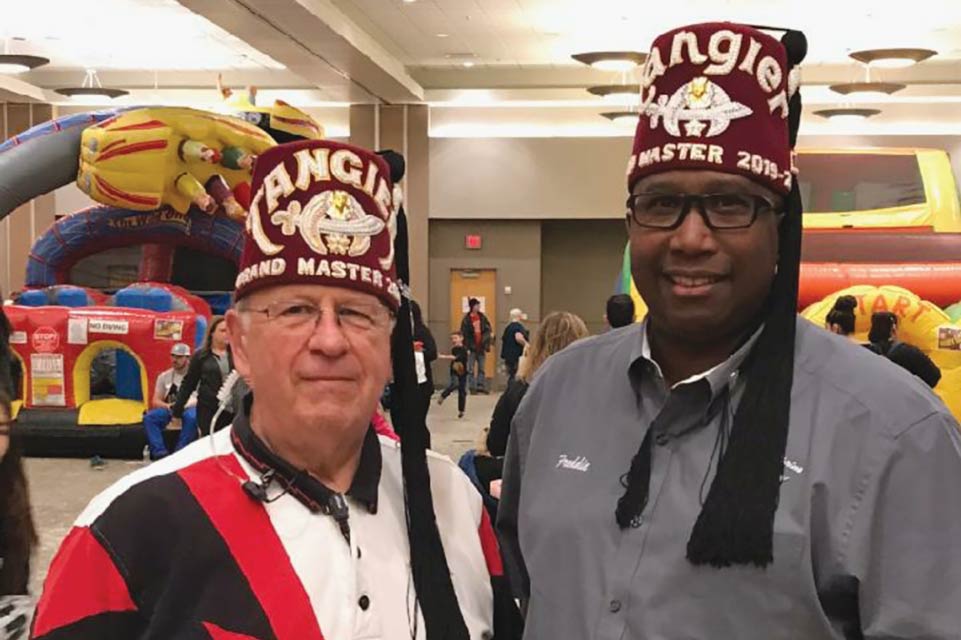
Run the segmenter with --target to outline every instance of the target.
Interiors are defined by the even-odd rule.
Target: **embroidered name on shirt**
[[[566,454],[561,454],[555,468],[562,468],[584,472],[588,470],[591,464],[585,456],[579,456],[573,459],[569,458]]]

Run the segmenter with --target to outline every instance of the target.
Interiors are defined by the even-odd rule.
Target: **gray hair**
[[[512,308],[509,313],[511,321],[518,321],[522,319],[523,313],[521,309],[517,308]]]

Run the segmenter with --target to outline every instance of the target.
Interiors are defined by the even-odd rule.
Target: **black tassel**
[[[648,500],[651,468],[651,433],[653,429],[649,428],[638,451],[632,459],[630,470],[622,482],[625,486],[625,492],[619,500],[615,513],[617,524],[622,529],[637,526]]]
[[[391,343],[394,376],[390,414],[397,431],[402,433],[401,450],[412,576],[419,604],[424,617],[427,640],[469,640],[469,635],[455,594],[445,553],[436,521],[426,454],[428,435],[426,424],[419,416],[416,372],[413,349],[412,320],[408,296],[403,295]],[[409,257],[406,215],[401,207],[398,212],[395,257],[398,278],[405,286],[409,281]],[[381,152],[392,168],[392,178],[398,165],[403,176],[403,158],[393,152]]]
[[[785,216],[780,225],[778,270],[771,292],[765,326],[745,366],[746,386],[735,417],[729,447],[720,464],[706,500],[693,529],[687,547],[687,557],[692,564],[723,567],[735,564],[765,566],[773,562],[773,523],[778,504],[783,463],[788,434],[793,373],[802,231],[802,203],[796,178],[785,202]],[[787,31],[783,38],[790,69],[802,61],[807,49],[806,40],[801,32]],[[789,101],[789,138],[792,148],[796,143],[801,111],[801,98],[799,90]]]

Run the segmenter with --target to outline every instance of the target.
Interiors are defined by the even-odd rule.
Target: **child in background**
[[[450,368],[450,382],[438,399],[439,406],[456,388],[458,392],[458,418],[463,418],[466,407],[467,386],[467,362],[468,356],[467,351],[463,344],[463,337],[459,332],[451,333],[451,355],[439,355],[439,359],[452,360]]]

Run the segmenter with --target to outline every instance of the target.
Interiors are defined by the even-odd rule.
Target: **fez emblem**
[[[335,190],[316,194],[303,208],[298,201],[291,201],[286,210],[278,210],[271,217],[271,223],[281,228],[282,235],[291,236],[298,230],[308,246],[319,255],[338,255],[361,256],[369,250],[372,237],[384,230],[386,224],[380,218],[366,213],[360,203],[346,191]]]
[[[682,136],[680,129],[682,120],[685,132],[683,135],[691,137],[711,137],[719,135],[728,128],[732,120],[752,115],[752,110],[743,104],[733,101],[724,89],[706,77],[700,75],[682,86],[669,98],[665,95],[659,96],[656,104],[647,105],[646,111],[650,121],[650,126],[653,130],[663,118],[664,130],[676,137]]]

